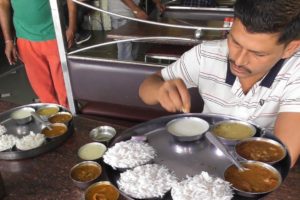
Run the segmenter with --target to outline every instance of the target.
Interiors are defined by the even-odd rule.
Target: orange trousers
[[[18,51],[21,61],[23,61],[28,78],[32,88],[42,103],[56,103],[68,108],[68,105],[66,92],[62,70],[58,49],[57,42],[56,40],[51,40],[39,42],[35,42],[20,38],[18,38],[17,43]]]

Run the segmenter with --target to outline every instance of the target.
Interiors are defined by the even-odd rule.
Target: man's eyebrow
[[[268,55],[270,53],[260,51],[250,50],[252,49],[247,49],[248,51],[253,53],[258,54]],[[240,46],[242,46],[234,37],[230,32],[229,34],[231,38],[232,38],[233,42]]]

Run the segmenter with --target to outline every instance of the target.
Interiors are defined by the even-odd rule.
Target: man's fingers
[[[189,92],[186,86],[182,80],[180,80],[176,82],[177,87],[179,95],[180,95],[182,104],[181,111],[185,113],[190,112],[191,103],[190,96]]]

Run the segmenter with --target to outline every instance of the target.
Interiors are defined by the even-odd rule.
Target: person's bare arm
[[[276,120],[275,127],[275,134],[287,147],[291,157],[291,167],[295,164],[299,156],[300,152],[300,113],[284,112],[283,113],[279,113],[279,114]]]
[[[143,81],[139,89],[139,93],[140,97],[145,103],[150,105],[154,105],[159,103],[163,108],[170,112],[174,112],[178,111],[183,112],[189,112],[191,107],[190,102],[190,95],[184,83],[181,79],[177,79],[166,81],[164,81],[162,77],[160,72],[152,75]]]
[[[161,0],[152,0],[153,2],[156,6],[157,10],[161,13],[165,10],[165,5],[161,3]]]
[[[68,17],[69,21],[68,27],[66,31],[66,36],[68,48],[70,48],[74,43],[75,35],[77,28],[77,8],[75,3],[71,0],[67,0],[68,13]]]
[[[11,21],[11,14],[10,9],[11,7],[10,0],[0,0],[0,22],[2,30],[5,43],[5,53],[10,65],[12,65],[16,63],[17,59],[17,52],[14,44],[12,32]]]
[[[131,0],[121,0],[132,12],[136,18],[140,19],[144,19],[144,20],[148,19],[148,15],[137,5]]]

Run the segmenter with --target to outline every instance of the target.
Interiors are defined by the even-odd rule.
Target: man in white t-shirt
[[[108,10],[111,12],[124,16],[129,17],[134,17],[140,19],[147,20],[148,16],[146,12],[139,7],[139,4],[140,0],[109,0]],[[137,56],[137,52],[138,48],[133,48],[133,46],[131,42],[126,42],[124,43],[119,43],[117,44],[118,48],[118,59],[123,60],[134,60]],[[128,22],[128,19],[121,18],[113,15],[111,15],[111,21],[113,30],[114,29],[116,29],[124,25]],[[161,4],[161,0],[152,0],[155,4],[157,9],[161,12],[164,10],[164,6],[165,5]]]
[[[197,87],[204,101],[204,113],[212,113],[220,115],[227,115],[250,121],[274,132],[278,138],[282,140],[287,147],[291,156],[293,166],[298,158],[300,151],[300,2],[293,0],[236,0],[234,22],[227,39],[219,41],[206,41],[187,52],[178,60],[174,63],[146,79],[140,87],[140,96],[146,104],[159,104],[170,112],[182,111],[189,112],[191,106],[189,92],[186,88]]]

